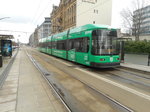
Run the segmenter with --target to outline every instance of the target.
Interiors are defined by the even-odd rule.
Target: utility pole
[[[125,45],[124,41],[121,41],[120,44],[120,52],[121,58],[120,56],[121,60],[120,58],[121,62],[124,62],[124,43]]]

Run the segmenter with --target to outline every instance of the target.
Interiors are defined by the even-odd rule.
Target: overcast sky
[[[0,18],[7,17],[11,17],[6,19],[0,20],[0,34],[13,34],[15,37],[15,41],[19,38],[20,41],[23,42],[27,43],[29,35],[33,32],[36,26],[41,24],[44,20],[44,17],[50,17],[50,13],[52,10],[52,8],[53,4],[57,5],[59,4],[59,0],[0,0]],[[3,30],[10,30],[8,31],[1,31]],[[22,31],[20,32],[13,32],[15,31]]]
[[[50,12],[51,14],[53,4],[58,5],[60,0],[0,0],[0,18],[7,17],[11,17],[1,20],[0,21],[0,34],[4,33],[9,34],[13,34],[15,37],[15,41],[19,38],[20,41],[23,42],[27,43],[29,38],[29,36],[34,30],[36,26],[41,24],[44,20],[44,17],[50,17]],[[115,9],[118,14],[118,18],[120,18],[119,15],[119,14],[123,7],[127,7],[131,1],[132,0],[112,0],[114,1],[116,5],[116,9]],[[117,24],[116,27],[120,27],[120,22],[115,23]],[[20,32],[13,32],[15,31],[22,31]],[[115,21],[119,21],[121,20],[119,19]],[[8,31],[3,31],[3,30],[7,30]]]

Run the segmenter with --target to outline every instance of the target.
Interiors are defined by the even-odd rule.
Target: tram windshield
[[[118,47],[117,40],[117,31],[113,30],[114,31],[110,30],[94,30],[92,33],[92,54],[97,55],[112,55],[119,54],[119,51],[117,47]]]

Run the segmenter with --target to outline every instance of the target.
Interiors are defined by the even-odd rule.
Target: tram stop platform
[[[32,63],[27,56],[25,50],[21,49],[18,53],[15,60],[14,61],[7,77],[4,83],[4,84],[0,90],[0,112],[66,112],[66,111],[63,106],[53,93],[53,92],[39,72]]]
[[[20,49],[22,50],[19,50],[14,61],[2,88],[0,88],[0,112],[67,112],[64,107],[60,101],[54,94],[52,90],[48,85],[44,78],[43,78],[41,74],[35,67],[28,57],[25,50],[24,49]],[[139,69],[143,69],[150,70],[142,66],[141,66],[130,64],[123,63],[122,66],[131,67]],[[0,73],[2,73],[3,70],[0,69]],[[9,58],[8,62],[10,60]],[[7,65],[6,63],[5,67]],[[4,66],[3,69],[5,68]]]
[[[121,63],[121,66],[127,68],[135,70],[137,70],[145,72],[150,72],[150,66],[139,65],[130,63]]]

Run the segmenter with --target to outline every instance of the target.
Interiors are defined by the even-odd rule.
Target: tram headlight
[[[117,60],[120,60],[120,58],[117,58]]]
[[[105,61],[105,59],[103,58],[101,58],[100,61]]]

